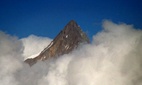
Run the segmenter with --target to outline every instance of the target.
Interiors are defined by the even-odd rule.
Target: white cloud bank
[[[29,56],[31,58],[36,56],[46,47],[50,44],[51,40],[51,39],[43,37],[38,37],[34,35],[30,35],[29,37],[21,39],[23,43],[24,47],[23,53],[24,51],[23,55],[25,58],[26,60]]]
[[[39,53],[51,40],[52,39],[47,38],[43,38],[37,37],[33,35],[23,39],[19,40],[16,38],[7,34],[0,32],[0,70],[0,85],[142,85],[142,31],[140,30],[136,30],[132,25],[122,24],[116,24],[110,21],[105,21],[103,22],[103,26],[104,30],[93,36],[93,40],[91,44],[88,44],[80,47],[72,53],[61,56],[57,59],[55,59],[49,60],[45,62],[39,62],[34,65],[35,66],[30,67],[26,64],[23,63],[22,58],[26,58],[31,55]]]

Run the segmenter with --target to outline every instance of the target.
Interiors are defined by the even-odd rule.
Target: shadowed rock
[[[27,63],[31,66],[37,62],[38,61],[43,61],[48,59],[52,57],[56,57],[64,54],[68,54],[70,52],[74,49],[77,48],[80,43],[89,43],[89,40],[85,33],[84,33],[74,20],[71,20],[64,28],[55,38],[44,50],[40,53],[37,57],[28,59],[24,61]]]

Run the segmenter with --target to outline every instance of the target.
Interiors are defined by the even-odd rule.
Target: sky
[[[138,29],[142,28],[142,10],[141,1],[139,0],[59,0],[9,0],[1,0],[0,3],[0,30],[5,32],[11,35],[21,38],[27,37],[32,34],[38,36],[48,37],[52,39],[59,33],[70,20],[75,20],[80,26],[84,32],[86,32],[90,39],[93,35],[102,30],[102,23],[105,19],[110,20],[116,23],[124,23],[134,25],[134,27]]]
[[[142,12],[141,1],[135,0],[84,0],[26,0],[0,0],[0,70],[0,84],[3,85],[142,85],[142,22]],[[64,27],[68,22],[72,19],[76,21],[83,31],[87,33],[87,34],[92,41],[93,42],[80,46],[72,52],[53,59],[49,59],[44,62],[40,61],[31,67],[27,64],[23,62],[25,59],[35,57],[43,50]]]

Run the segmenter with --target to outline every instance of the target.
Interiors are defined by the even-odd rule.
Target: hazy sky
[[[70,20],[74,19],[88,35],[91,38],[93,34],[95,34],[96,33],[102,29],[101,24],[104,19],[108,19],[111,20],[116,23],[120,23],[123,22],[128,24],[132,24],[137,28],[142,28],[142,10],[141,1],[135,0],[85,0],[1,0],[0,3],[0,30],[1,30],[9,34],[17,36],[20,38],[26,37],[32,34],[39,36],[44,36],[48,37],[53,38],[59,33]]]

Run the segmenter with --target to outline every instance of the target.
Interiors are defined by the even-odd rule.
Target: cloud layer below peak
[[[44,37],[39,37],[34,35],[30,35],[29,37],[21,39],[19,39],[15,37],[5,33],[1,31],[0,34],[0,69],[0,79],[1,85],[142,85],[142,72],[141,74],[142,66],[142,30],[136,30],[132,25],[128,25],[124,23],[122,24],[117,24],[107,20],[103,21],[102,25],[104,29],[100,32],[93,36],[93,40],[92,40],[91,44],[86,44],[80,47],[71,53],[70,54],[66,54],[57,58],[58,59],[51,59],[44,62],[41,61],[37,63],[34,66],[30,67],[22,61],[28,57],[39,54],[51,41],[52,39]]]

